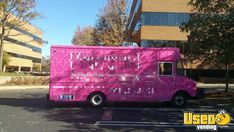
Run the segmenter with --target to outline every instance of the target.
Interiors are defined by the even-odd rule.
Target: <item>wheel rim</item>
[[[174,100],[175,100],[175,104],[179,106],[183,105],[185,101],[183,96],[176,96]]]
[[[101,104],[103,100],[101,96],[99,95],[94,95],[91,100],[92,104],[96,105],[100,105]]]

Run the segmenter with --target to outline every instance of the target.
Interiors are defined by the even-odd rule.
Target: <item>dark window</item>
[[[163,12],[165,13],[155,12],[146,12],[142,14],[143,22],[142,24],[145,25],[150,25],[167,26],[179,26],[183,23],[188,21],[190,17],[189,14],[190,13],[167,13]]]
[[[182,13],[178,14],[177,15],[177,25],[179,25],[183,23],[184,21],[184,14]]]
[[[185,41],[179,41],[173,40],[175,41],[171,40],[142,40],[141,42],[141,46],[144,47],[178,47],[182,45]]]
[[[168,25],[174,26],[178,25],[176,23],[176,17],[175,13],[169,13],[168,16]]]
[[[168,25],[168,14],[166,13],[160,13],[159,16],[159,25]],[[155,25],[153,22],[152,25]],[[153,13],[152,15],[154,15]],[[153,21],[155,21],[154,19]]]
[[[172,63],[164,62],[160,62],[159,65],[159,75],[172,75]]]
[[[150,25],[159,25],[160,23],[159,19],[160,21],[160,14],[154,14],[154,15],[150,13],[151,15],[151,19],[150,17],[151,23]]]
[[[29,36],[33,38],[33,40],[40,41],[43,39],[29,32],[18,27],[15,26],[12,28],[20,32]],[[8,23],[7,22],[7,26],[12,26],[12,24]]]
[[[144,13],[143,18],[143,25],[151,25],[151,13]]]
[[[7,52],[10,56],[20,58],[32,60],[32,62],[37,63],[41,63],[41,58],[36,58],[24,55],[14,53],[8,52]]]
[[[31,49],[32,49],[32,51],[40,53],[42,52],[41,48],[36,47],[31,45],[17,40],[12,38],[6,37],[5,40],[12,43],[27,47]]]

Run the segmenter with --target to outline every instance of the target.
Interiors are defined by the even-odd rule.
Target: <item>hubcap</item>
[[[175,99],[175,104],[179,105],[183,105],[184,103],[184,98],[181,96],[176,96]]]
[[[101,96],[99,95],[94,95],[92,99],[91,100],[94,105],[100,105],[101,104],[103,100]]]

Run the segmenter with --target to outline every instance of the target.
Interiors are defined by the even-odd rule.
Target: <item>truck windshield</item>
[[[185,72],[182,61],[180,60],[181,61],[177,61],[177,75],[185,75]]]

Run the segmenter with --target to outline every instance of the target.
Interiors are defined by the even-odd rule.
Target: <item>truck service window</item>
[[[159,75],[172,75],[172,63],[164,62],[160,62],[159,65]]]

